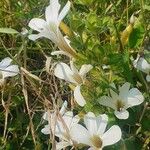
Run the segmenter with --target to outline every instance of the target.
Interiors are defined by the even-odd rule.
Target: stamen
[[[82,84],[83,82],[83,81],[80,75],[79,74],[75,74],[75,72],[72,76],[75,81],[79,84]]]
[[[100,148],[102,147],[102,142],[101,138],[97,135],[93,135],[95,136],[91,137],[91,141],[94,147],[99,149]]]
[[[116,105],[117,111],[122,111],[122,110],[125,105],[123,102],[124,101],[118,100],[117,99]]]

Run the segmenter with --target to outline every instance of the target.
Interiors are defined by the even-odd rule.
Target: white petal
[[[69,57],[70,57],[72,56],[68,53],[64,51],[60,50],[61,51],[57,51],[51,52],[51,55],[65,55]]]
[[[95,148],[92,147],[88,148],[88,150],[95,150],[93,149]],[[97,149],[100,150],[102,149]]]
[[[73,73],[69,66],[67,64],[63,63],[58,63],[55,68],[54,71],[54,75],[57,77],[61,79],[63,79],[70,82],[75,83],[76,83],[73,78],[73,76],[72,78]]]
[[[115,116],[119,119],[127,119],[129,116],[129,112],[127,110],[123,110],[121,111],[116,111],[114,112]]]
[[[143,72],[148,74],[150,70],[150,64],[142,57],[138,58],[140,59],[137,58],[134,62],[134,67],[137,68],[137,69],[142,71]]]
[[[86,102],[82,95],[80,91],[80,85],[78,86],[76,86],[74,90],[74,98],[77,103],[81,106],[83,107],[86,103]]]
[[[99,103],[104,106],[107,106],[115,110],[116,108],[116,104],[115,106],[116,101],[110,97],[106,96],[102,96],[99,100]]]
[[[65,113],[63,117],[64,121],[66,124],[69,130],[70,128],[73,116],[73,112],[71,111],[69,111]]]
[[[32,34],[28,36],[29,39],[34,41],[38,39],[39,38],[40,38],[44,37],[49,39],[56,44],[57,44],[58,38],[57,40],[57,35],[53,32],[51,32],[49,28],[45,28],[44,30],[37,34]]]
[[[105,131],[108,121],[108,116],[105,114],[101,115],[100,114],[97,118],[97,125],[98,129],[97,133],[100,135],[102,135]]]
[[[4,58],[0,63],[0,69],[4,69],[9,66],[12,61],[12,59],[8,57]]]
[[[18,65],[10,65],[12,66],[8,66],[5,70],[6,71],[2,71],[3,77],[3,78],[15,76],[19,73],[19,70]]]
[[[93,68],[93,66],[89,64],[86,64],[82,65],[80,70],[79,73],[83,78],[84,78],[87,73]]]
[[[119,97],[119,95],[110,88],[110,94],[112,98],[112,99],[116,101]],[[116,88],[116,87],[114,83],[111,83],[110,86],[114,88],[115,90]]]
[[[42,117],[44,120],[48,121],[48,112],[45,112]]]
[[[58,20],[58,15],[60,7],[60,5],[58,1],[59,0],[51,0],[50,3],[50,4],[46,9],[45,14],[46,20],[48,23],[49,24],[53,24],[54,22],[55,25],[59,25],[57,24]]]
[[[122,135],[120,127],[116,125],[115,125],[111,127],[108,131],[103,134],[102,139],[103,143],[103,147],[106,146],[111,145],[116,143],[121,139],[121,135]]]
[[[46,135],[49,134],[50,134],[50,126],[49,125],[45,125],[45,126],[41,131],[42,133]]]
[[[66,129],[63,123],[59,120],[58,119],[55,127],[55,133],[54,131],[55,136],[56,136],[64,140],[66,140],[65,134],[63,133],[66,133]]]
[[[67,147],[73,145],[69,142],[65,141],[61,141],[61,142],[56,143],[56,150],[61,150]]]
[[[146,78],[147,82],[150,82],[150,75],[147,75]]]
[[[29,26],[30,28],[39,32],[43,31],[46,25],[47,25],[45,21],[45,20],[38,18],[34,18],[29,22]]]
[[[97,134],[98,127],[97,126],[97,117],[93,114],[95,113],[89,112],[84,116],[84,122],[86,126],[86,127],[89,132],[91,136]]]
[[[28,36],[29,39],[33,41],[34,41],[40,38],[45,37],[40,33],[38,34],[32,34]]]
[[[76,74],[78,74],[78,70],[77,69],[73,63],[73,61],[70,61],[70,67],[72,71]]]
[[[66,139],[66,136],[67,135],[63,134],[67,132],[67,134],[70,134],[66,131],[70,130],[70,126],[72,121],[73,116],[73,112],[71,111],[69,111],[65,113],[62,117],[63,121],[61,119],[57,121],[56,127],[55,130],[55,135],[60,138],[65,139]]]
[[[65,113],[63,117],[64,120],[69,130],[70,130],[72,126],[78,123],[80,119],[78,115],[74,116],[73,117],[73,112],[71,111],[69,111]]]
[[[128,94],[127,97],[128,108],[134,106],[141,104],[144,100],[144,98],[141,92],[136,88],[131,88],[133,89],[130,89]]]
[[[71,4],[69,0],[61,11],[58,18],[58,21],[61,22],[66,15],[70,9],[70,6]]]
[[[86,144],[87,145],[91,145],[90,139],[89,141],[90,136],[86,128],[79,124],[75,124],[77,125],[74,125],[71,129],[70,133],[73,140],[79,143]]]
[[[77,115],[73,117],[72,120],[70,127],[71,126],[72,127],[78,123],[80,119],[81,118]]]
[[[119,89],[120,92],[119,95],[121,99],[121,100],[126,101],[127,100],[128,92],[129,94],[130,83],[127,82],[123,84]]]
[[[51,121],[51,124],[54,124],[55,119],[54,119],[56,116],[56,114],[51,112],[45,112],[42,117],[43,119],[47,121]]]
[[[62,105],[61,110],[60,108],[60,113],[62,116],[65,112],[67,108],[68,103],[69,102],[65,101],[64,102]]]

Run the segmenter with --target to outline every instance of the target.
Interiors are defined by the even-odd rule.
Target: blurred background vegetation
[[[76,62],[79,66],[84,63],[90,63],[95,67],[90,76],[93,82],[90,89],[85,88],[84,93],[88,100],[88,103],[84,109],[78,108],[76,110],[82,113],[89,111],[93,111],[98,114],[107,111],[101,108],[96,100],[97,98],[106,93],[106,88],[111,81],[122,84],[126,81],[130,82],[134,86],[139,86],[142,92],[147,91],[145,94],[146,102],[141,106],[133,110],[131,108],[130,118],[126,121],[118,122],[123,130],[123,139],[117,146],[111,147],[111,150],[115,149],[126,150],[149,150],[150,134],[150,109],[148,106],[149,88],[141,76],[141,74],[135,71],[131,63],[130,57],[132,56],[136,58],[137,53],[141,52],[147,59],[150,63],[149,55],[150,47],[150,0],[70,0],[72,4],[71,10],[63,22],[68,26],[72,34],[68,35],[71,41],[71,45],[82,57]],[[7,57],[13,58],[14,62],[23,67],[31,73],[39,77],[38,80],[32,77],[27,73],[21,71],[20,75],[12,79],[8,79],[5,85],[1,87],[0,118],[0,150],[30,150],[34,149],[39,150],[44,150],[51,149],[49,137],[42,134],[40,129],[44,126],[44,122],[41,118],[45,109],[53,109],[53,102],[55,99],[58,105],[62,103],[62,101],[70,99],[70,91],[66,85],[62,86],[63,83],[58,81],[52,74],[48,74],[45,70],[45,64],[47,56],[50,56],[51,51],[56,48],[48,39],[42,39],[35,42],[29,40],[27,36],[32,32],[27,25],[32,18],[44,18],[45,7],[49,5],[49,0],[0,0],[0,28],[8,27],[17,30],[20,34],[10,34],[0,33],[0,59]],[[134,12],[137,19],[137,21],[130,35],[127,35],[128,42],[124,44],[120,39],[123,32],[129,24],[129,19]],[[105,64],[111,66],[111,68],[106,75],[102,70],[102,66]],[[65,35],[68,33],[68,29],[62,25],[61,28]],[[54,60],[64,60],[65,56],[61,57],[54,57]],[[66,4],[66,0],[59,0],[62,5]],[[110,124],[112,124],[118,120],[110,119]],[[28,33],[24,35],[20,33],[24,31],[27,29]],[[69,61],[65,59],[67,63]],[[145,108],[144,114],[142,114]],[[112,115],[110,111],[110,116]]]

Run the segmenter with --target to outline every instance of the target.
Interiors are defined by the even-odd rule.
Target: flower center
[[[72,75],[74,80],[79,84],[82,84],[83,82],[83,81],[80,75],[76,73],[75,73]]]
[[[98,149],[102,147],[102,142],[101,138],[97,135],[93,135],[90,140],[91,140],[92,143],[95,148]]]
[[[69,133],[65,132],[64,131],[62,135],[65,136],[63,137],[69,141],[70,140],[70,136]]]
[[[117,111],[122,111],[123,107],[124,109],[125,103],[124,105],[123,101],[119,100],[117,100],[116,105]]]

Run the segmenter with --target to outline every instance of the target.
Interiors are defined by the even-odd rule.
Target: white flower
[[[56,143],[56,149],[59,150],[68,146],[73,146],[73,145],[75,141],[72,140],[71,130],[74,125],[78,123],[79,119],[79,117],[77,116],[73,116],[73,112],[71,111],[69,111],[65,113],[61,116],[58,116],[58,117],[55,124],[55,128],[52,129],[53,134],[58,137],[59,137],[60,141],[61,142]],[[42,133],[46,134],[50,134],[50,125],[48,125],[50,124],[46,125],[44,129],[40,130],[42,131]],[[55,119],[53,116],[52,120]]]
[[[137,60],[134,60],[133,64],[135,68],[136,68],[141,71],[147,74],[146,79],[149,83],[150,81],[150,65],[142,56],[141,58],[139,54],[136,59]]]
[[[74,90],[74,96],[75,100],[80,106],[84,106],[86,103],[86,102],[82,95],[80,91],[80,86],[85,83],[86,78],[86,74],[93,68],[92,65],[88,64],[86,64],[82,65],[81,69],[78,71],[76,67],[74,66],[72,60],[70,63],[70,68],[67,64],[63,63],[59,63],[57,64],[55,69],[54,70],[54,75],[59,78],[72,83],[76,85],[75,89]]]
[[[46,8],[45,15],[46,20],[45,20],[38,18],[33,18],[29,23],[29,27],[38,32],[40,33],[36,34],[33,34],[29,35],[29,39],[33,40],[33,41],[39,38],[44,37],[49,39],[53,42],[59,47],[60,51],[53,52],[52,55],[63,54],[64,54],[68,56],[76,57],[76,53],[72,47],[68,44],[59,29],[59,27],[60,23],[64,17],[65,17],[68,12],[70,8],[70,2],[68,1],[67,3],[61,11],[62,12],[58,12],[60,11],[60,5],[58,1],[59,0],[50,0],[50,5]]]
[[[74,125],[71,131],[72,138],[79,144],[84,144],[90,146],[89,150],[102,150],[103,147],[114,144],[120,140],[121,138],[121,131],[118,125],[113,125],[110,129],[105,132],[108,120],[108,118],[106,114],[100,115],[96,117],[93,112],[90,112],[85,115],[84,120],[85,127],[79,124]]]
[[[48,125],[44,125],[46,126],[40,131],[44,134],[50,134],[50,130],[51,128],[53,132],[55,128],[55,123],[57,119],[56,120],[57,117],[56,112],[51,113],[49,112],[45,112],[42,118],[47,121],[49,121],[49,124]],[[59,112],[61,115],[64,115],[66,111],[67,105],[68,104],[66,100],[62,105],[62,106]]]
[[[44,134],[50,134],[52,132],[55,136],[59,137],[60,140],[61,141],[56,144],[56,149],[59,150],[68,146],[72,146],[74,143],[71,136],[70,131],[72,127],[73,126],[78,123],[79,119],[79,116],[73,116],[73,112],[72,111],[68,111],[66,112],[67,105],[67,101],[65,101],[62,106],[59,112],[59,114],[56,113],[58,112],[50,113],[47,112],[45,114],[44,112],[43,119],[50,122],[40,131]]]
[[[0,84],[2,84],[4,82],[5,78],[14,76],[18,74],[19,72],[19,70],[18,65],[11,65],[12,59],[8,57],[6,58],[4,58],[0,63]]]
[[[56,149],[59,150],[68,146],[71,146],[75,144],[76,142],[76,141],[72,139],[72,130],[73,126],[75,126],[79,121],[79,117],[78,115],[74,116],[73,117],[73,112],[71,111],[66,112],[62,117],[62,121],[61,119],[59,120],[58,121],[56,125],[55,132],[55,136],[59,137],[61,141],[60,142],[56,144]]]
[[[137,88],[133,88],[129,90],[130,86],[130,83],[127,82],[120,87],[119,88],[119,94],[118,94],[112,90],[110,88],[110,93],[111,97],[107,96],[103,96],[99,99],[99,103],[102,105],[110,107],[115,110],[115,114],[118,119],[127,119],[129,116],[129,112],[125,109],[131,108],[129,107],[135,106],[141,104],[144,100],[144,98],[142,94]],[[115,88],[115,85],[112,86]]]

